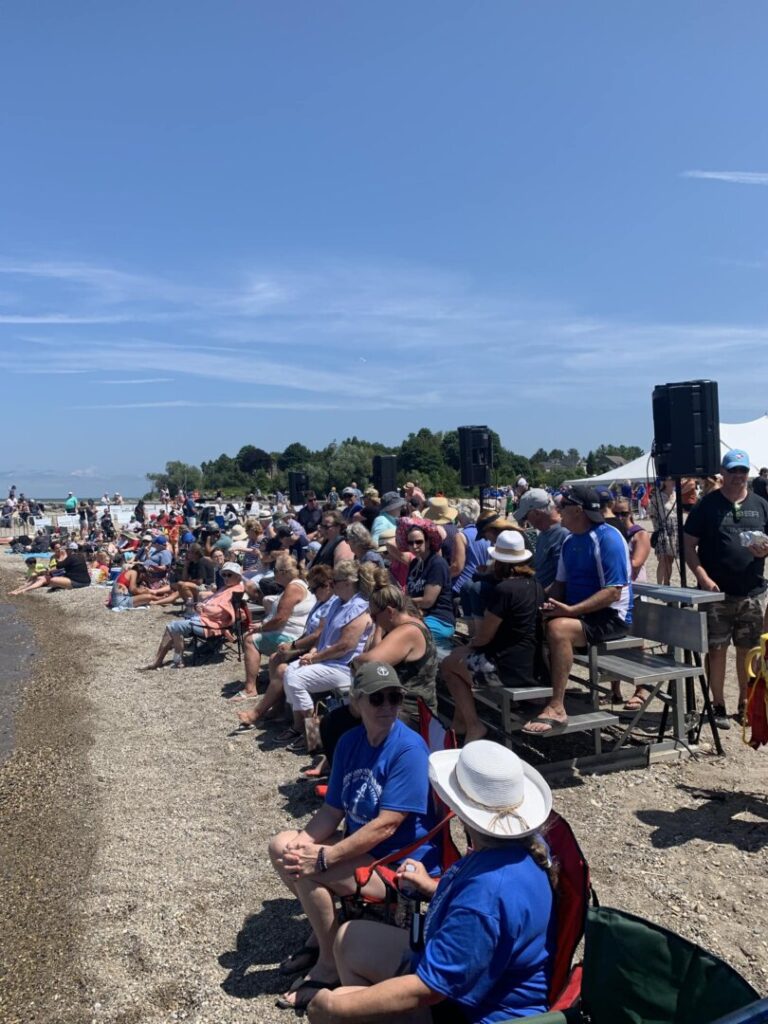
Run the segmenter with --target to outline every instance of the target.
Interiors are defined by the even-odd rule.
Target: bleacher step
[[[640,685],[649,685],[661,680],[684,679],[704,675],[704,668],[691,665],[686,665],[674,660],[671,656],[645,653],[630,654],[602,655],[597,658],[597,667],[601,676],[610,679],[618,679]]]
[[[584,731],[601,730],[605,728],[619,724],[619,719],[617,715],[606,711],[593,711],[583,714],[569,715],[566,725],[545,733],[541,734],[541,738],[547,739],[565,734]],[[530,719],[530,718],[512,713],[510,717],[509,730],[514,733],[520,732]]]

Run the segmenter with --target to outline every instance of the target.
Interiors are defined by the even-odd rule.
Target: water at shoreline
[[[0,764],[4,763],[14,749],[14,717],[18,704],[20,691],[24,682],[30,657],[34,654],[32,632],[17,613],[13,605],[0,602],[0,664],[3,668],[0,672]]]

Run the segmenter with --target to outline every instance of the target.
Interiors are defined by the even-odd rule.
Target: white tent
[[[722,453],[734,448],[744,449],[749,455],[751,463],[750,476],[757,476],[760,468],[768,465],[768,413],[756,419],[740,424],[720,423],[720,444]],[[593,477],[567,481],[569,483],[585,482],[598,483],[629,480],[633,483],[655,478],[654,462],[649,453],[643,455],[617,468]]]

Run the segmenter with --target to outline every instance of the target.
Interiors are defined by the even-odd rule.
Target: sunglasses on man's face
[[[382,707],[386,700],[390,706],[398,706],[403,702],[404,694],[402,690],[382,690],[368,695],[369,703],[375,707]]]

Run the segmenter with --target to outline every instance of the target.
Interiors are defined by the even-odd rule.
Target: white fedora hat
[[[529,561],[533,556],[532,552],[525,548],[524,537],[522,533],[512,530],[504,530],[497,537],[495,546],[489,548],[489,556],[496,561],[511,563],[520,563]]]
[[[462,750],[443,750],[432,753],[429,758],[429,778],[438,795],[465,823],[479,832],[502,838],[517,838],[535,833],[544,824],[552,808],[552,796],[550,788],[539,772],[501,744],[486,740],[469,742]]]

